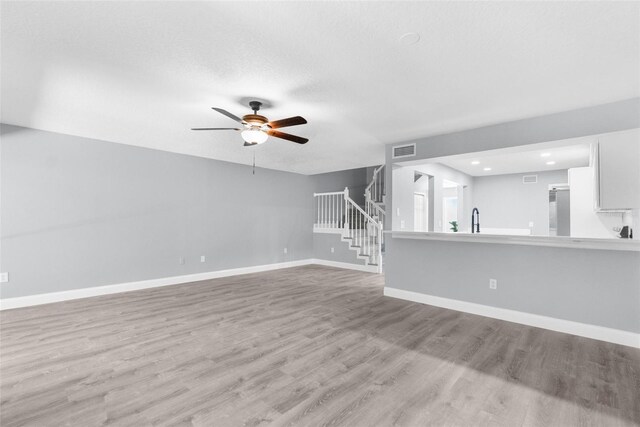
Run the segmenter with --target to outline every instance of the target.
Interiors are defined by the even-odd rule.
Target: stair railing
[[[349,195],[349,189],[345,188],[342,192],[313,193],[316,205],[316,217],[314,223],[314,231],[337,232],[342,234],[343,238],[350,241],[351,248],[356,250],[358,255],[366,257],[368,265],[376,265],[379,272],[382,272],[382,249],[383,223],[375,219],[353,201]]]
[[[345,222],[345,226],[343,230],[343,237],[351,240],[351,246],[357,248],[359,255],[368,256],[368,264],[377,266],[378,272],[382,272],[382,243],[383,229],[382,222],[377,221],[369,215],[348,196],[348,190],[345,188],[345,198],[347,209],[349,213],[348,218],[349,222]]]
[[[384,224],[385,212],[380,205],[384,202],[384,175],[383,171],[385,165],[382,165],[374,170],[371,182],[367,186],[365,189],[365,209],[368,215],[372,217],[377,217],[380,222]]]
[[[316,202],[316,218],[314,224],[314,229],[319,230],[325,230],[329,231],[343,229],[345,222],[344,220],[346,213],[345,191],[318,193],[314,193],[314,197]]]

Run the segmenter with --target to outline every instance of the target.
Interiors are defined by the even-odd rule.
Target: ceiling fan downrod
[[[249,105],[252,110],[253,110],[254,114],[258,114],[256,113],[260,110],[262,103],[254,100],[255,101],[250,101]]]

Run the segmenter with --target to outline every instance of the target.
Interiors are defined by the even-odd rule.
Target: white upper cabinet
[[[636,209],[640,208],[640,128],[631,130],[601,135],[598,140],[598,146],[596,158],[596,208],[602,210],[613,210]]]

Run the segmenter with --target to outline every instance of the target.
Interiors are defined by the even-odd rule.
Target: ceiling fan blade
[[[274,129],[304,124],[308,123],[302,116],[297,116],[270,122],[267,124],[273,129]]]
[[[295,142],[299,144],[304,144],[310,141],[306,138],[301,137],[289,134],[275,130],[271,129],[266,131],[267,134],[271,136]]]
[[[191,128],[191,130],[234,130],[238,131],[241,129],[237,128]]]
[[[237,122],[242,124],[244,123],[241,118],[240,118],[225,110],[220,108],[214,107],[212,107],[212,109],[232,119]]]

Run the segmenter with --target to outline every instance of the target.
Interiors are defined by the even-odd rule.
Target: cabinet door
[[[640,128],[631,130],[603,135],[599,138],[599,204],[601,209],[623,209],[640,208]]]

